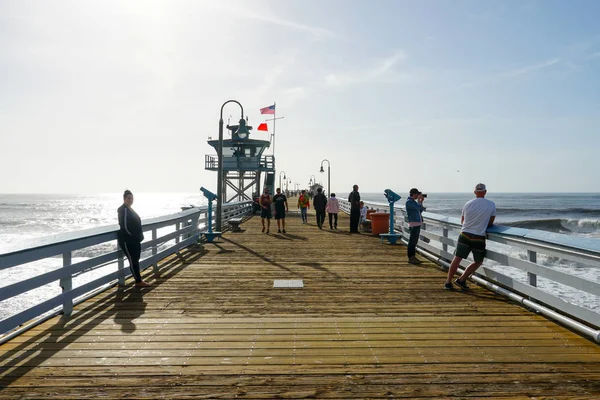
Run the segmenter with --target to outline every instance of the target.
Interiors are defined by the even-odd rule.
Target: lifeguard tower
[[[273,155],[263,155],[264,151],[270,146],[270,141],[249,139],[249,135],[238,136],[237,132],[239,125],[226,125],[232,138],[223,140],[223,186],[222,190],[224,203],[235,201],[253,200],[253,196],[261,195],[260,184],[262,179],[263,187],[269,188],[270,193],[274,193],[275,175],[275,164]],[[218,171],[218,155],[205,155],[205,170]],[[218,152],[219,141],[208,138],[208,143]],[[253,128],[247,125],[249,131]],[[226,192],[229,187],[230,193]]]

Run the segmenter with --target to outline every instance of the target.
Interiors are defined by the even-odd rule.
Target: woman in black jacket
[[[141,220],[137,213],[131,207],[134,200],[131,190],[125,190],[123,197],[123,205],[118,208],[118,219],[120,227],[118,234],[118,242],[120,247],[127,257],[129,261],[132,274],[136,282],[135,287],[147,287],[152,285],[142,280],[140,272],[139,260],[141,255],[141,243],[144,238],[142,228]]]

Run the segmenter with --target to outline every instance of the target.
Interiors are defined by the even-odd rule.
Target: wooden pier
[[[339,231],[319,230],[311,214],[308,225],[302,225],[291,201],[286,234],[278,234],[274,219],[270,235],[261,233],[259,217],[253,217],[241,225],[242,232],[227,233],[219,243],[194,246],[161,262],[159,278],[146,274],[153,287],[140,290],[130,286],[111,289],[78,306],[69,318],[55,317],[0,346],[0,399],[168,398],[325,398],[332,399],[377,398],[600,399],[600,346],[489,291],[476,287],[468,292],[442,290],[446,274],[431,261],[419,266],[408,265],[405,246],[384,244],[372,235],[348,233],[348,217],[340,213]],[[272,288],[275,279],[301,279],[305,287],[299,289]]]

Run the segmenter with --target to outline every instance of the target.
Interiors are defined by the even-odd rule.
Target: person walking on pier
[[[422,263],[416,256],[416,248],[420,233],[422,222],[422,212],[426,209],[423,205],[424,198],[421,192],[416,188],[412,188],[409,193],[409,197],[406,202],[405,207],[408,219],[410,235],[407,248],[408,263],[417,265]]]
[[[271,209],[272,199],[269,193],[269,189],[265,187],[264,192],[259,199],[259,203],[261,207],[261,212],[262,232],[265,233],[265,218],[267,221],[266,232],[268,235],[270,231]]]
[[[288,204],[286,195],[282,194],[280,188],[276,188],[276,194],[273,198],[273,202],[275,206],[275,218],[277,222],[278,229],[278,233],[286,233],[285,226],[285,222],[286,214],[288,211]]]
[[[302,223],[305,224],[308,222],[307,216],[307,212],[310,207],[310,202],[305,190],[302,190],[301,194],[298,199],[298,207],[301,213]]]
[[[469,289],[465,281],[482,265],[486,252],[486,230],[493,225],[496,214],[496,210],[495,203],[489,200],[484,198],[487,192],[485,184],[480,183],[476,185],[474,193],[476,197],[465,204],[462,211],[461,220],[462,228],[458,238],[457,244],[452,262],[449,269],[445,285],[445,289],[451,290],[453,288],[451,281],[461,262],[472,250],[474,262],[467,267],[461,276],[454,281],[459,287],[465,290]]]
[[[331,193],[330,199],[327,203],[326,208],[327,213],[328,213],[330,229],[332,230],[335,229],[337,230],[337,226],[339,209],[339,202],[336,197],[335,193]]]
[[[119,246],[125,254],[129,261],[131,273],[135,280],[135,287],[147,287],[152,285],[142,280],[139,262],[141,255],[141,243],[144,239],[141,220],[139,216],[131,207],[134,201],[133,193],[129,190],[125,190],[123,197],[123,203],[118,209],[118,220],[120,228],[118,232],[118,242]]]
[[[353,191],[349,194],[348,201],[350,204],[350,233],[359,233],[358,228],[359,221],[360,215],[360,195],[358,191],[359,188],[357,184],[353,186]]]
[[[325,214],[327,202],[327,198],[322,192],[322,188],[317,188],[317,193],[314,197],[313,202],[313,206],[315,210],[316,214],[317,225],[321,230],[325,219]]]

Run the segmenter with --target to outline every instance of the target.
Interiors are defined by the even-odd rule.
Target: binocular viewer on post
[[[384,192],[384,194],[390,204],[394,203],[402,198],[401,197],[401,196],[397,194],[393,191],[390,189],[385,189]]]
[[[200,189],[203,193],[206,198],[207,198],[209,202],[211,202],[217,198],[217,195],[211,192],[207,189],[203,187],[200,188]]]

